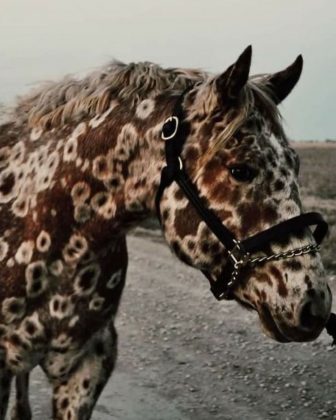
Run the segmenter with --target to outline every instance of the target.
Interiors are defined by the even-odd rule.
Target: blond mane
[[[31,127],[38,126],[42,128],[59,126],[86,116],[95,116],[101,114],[108,109],[113,98],[130,101],[133,106],[146,98],[168,90],[182,91],[189,85],[203,80],[207,77],[206,73],[196,70],[177,68],[164,69],[158,65],[149,62],[124,64],[119,62],[113,62],[81,79],[74,77],[67,77],[58,82],[47,83],[35,91],[19,99],[18,103],[14,110],[14,116],[26,119]]]
[[[126,64],[114,61],[83,78],[67,77],[58,82],[47,83],[31,93],[20,98],[12,113],[12,119],[28,122],[30,127],[48,128],[61,126],[72,121],[77,121],[87,116],[92,117],[102,114],[109,108],[112,99],[117,99],[123,101],[129,101],[130,105],[136,105],[143,99],[168,91],[182,92],[187,87],[196,83],[213,79],[208,73],[193,69],[173,68],[164,69],[158,65],[148,62]],[[239,107],[233,118],[229,118],[224,131],[206,154],[208,158],[225,145],[226,141],[234,135],[257,105],[266,115],[270,122],[272,130],[279,137],[285,139],[281,121],[281,116],[265,81],[265,75],[250,78],[242,93]]]

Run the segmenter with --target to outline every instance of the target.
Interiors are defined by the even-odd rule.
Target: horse
[[[303,213],[298,184],[299,159],[286,137],[278,107],[296,85],[302,70],[303,61],[301,55],[286,69],[273,74],[250,75],[252,50],[249,46],[228,69],[217,75],[193,69],[167,68],[148,62],[128,64],[113,62],[82,78],[70,77],[55,83],[48,83],[19,98],[0,127],[0,265],[0,419],[4,419],[7,411],[12,377],[16,378],[16,398],[10,418],[23,420],[32,418],[28,392],[30,371],[39,364],[53,387],[52,408],[54,419],[89,419],[100,394],[113,371],[117,355],[117,334],[114,323],[125,282],[127,263],[126,233],[149,217],[158,216],[165,239],[177,258],[206,274],[216,299],[233,299],[245,308],[257,311],[263,331],[270,337],[280,342],[315,340],[325,326],[331,310],[331,293],[327,283],[319,251],[319,244],[325,234],[325,223],[317,213]]]

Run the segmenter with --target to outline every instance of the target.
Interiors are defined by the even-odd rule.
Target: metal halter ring
[[[162,128],[161,135],[161,139],[165,141],[169,140],[175,137],[176,134],[178,130],[179,125],[179,121],[178,117],[173,115],[173,116],[168,117],[165,121]],[[165,132],[165,127],[167,127],[167,125],[173,122],[174,124],[173,130],[172,132],[165,135],[164,130]],[[171,128],[173,127],[168,127]]]

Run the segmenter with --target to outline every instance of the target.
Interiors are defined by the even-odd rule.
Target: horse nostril
[[[312,310],[312,302],[307,302],[307,303],[303,305],[300,316],[300,323],[302,327],[309,329],[313,329],[322,324],[323,324],[324,320],[323,318],[319,316],[313,315]]]

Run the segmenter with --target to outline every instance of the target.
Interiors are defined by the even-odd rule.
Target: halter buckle
[[[242,246],[241,242],[237,240],[234,240],[235,245],[232,249],[227,251],[230,259],[233,265],[235,270],[238,271],[244,266],[248,263],[250,255],[248,252],[246,252]]]
[[[239,274],[241,269],[249,263],[250,259],[250,254],[245,251],[240,241],[234,239],[234,247],[230,250],[227,251],[230,261],[233,267],[233,269],[231,273],[231,277],[229,281],[225,286],[224,290],[216,291],[212,290],[217,300],[225,300],[223,299],[229,300],[233,298],[231,293],[238,279]]]

